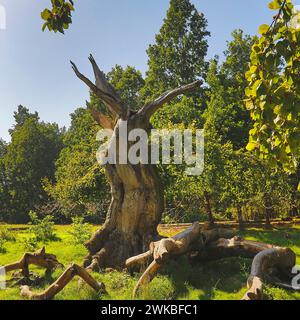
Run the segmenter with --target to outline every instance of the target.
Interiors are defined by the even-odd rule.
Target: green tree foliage
[[[222,216],[220,203],[225,163],[225,156],[231,146],[225,145],[221,145],[215,137],[207,135],[205,143],[205,153],[204,170],[202,174],[198,176],[187,176],[185,172],[186,164],[182,166],[172,165],[166,167],[163,175],[164,181],[167,181],[166,186],[166,196],[167,208],[165,221],[170,222],[180,222],[178,221],[188,222],[196,220],[207,220],[212,224],[217,216],[218,219]]]
[[[27,111],[27,116],[23,117],[25,108],[19,109],[20,113],[15,113],[16,124],[14,128],[11,132],[11,141],[3,158],[4,169],[6,177],[6,190],[9,190],[10,201],[11,205],[8,213],[10,222],[26,222],[28,218],[28,212],[48,200],[42,186],[42,180],[46,178],[54,181],[55,164],[54,164],[62,147],[61,132],[56,124],[48,124],[39,121],[36,113],[34,117]]]
[[[293,170],[299,155],[299,58],[299,30],[296,26],[291,0],[273,0],[268,6],[273,10],[280,10],[271,26],[265,25],[260,27],[260,39],[246,35],[240,30],[235,30],[224,54],[224,61],[217,58],[208,64],[205,59],[208,47],[207,39],[209,35],[206,19],[189,0],[170,0],[169,10],[154,44],[147,49],[149,69],[144,80],[140,72],[133,67],[116,66],[106,76],[118,91],[122,100],[134,109],[141,104],[169,89],[203,78],[208,86],[186,97],[181,97],[163,108],[151,121],[156,128],[189,128],[193,130],[205,127],[205,170],[201,176],[191,177],[185,175],[186,164],[159,166],[166,192],[166,203],[165,222],[203,220],[208,218],[211,222],[219,218],[235,218],[240,221],[283,216],[290,212],[294,214],[299,206],[299,196],[296,191],[299,178],[299,165],[294,175],[288,176],[279,167],[276,172],[269,166],[280,160],[286,170]],[[71,126],[64,138],[65,147],[62,151],[56,164],[56,183],[50,178],[46,185],[46,190],[61,211],[70,217],[87,216],[104,217],[109,200],[109,192],[105,178],[96,160],[97,143],[96,134],[99,129],[88,111],[80,108],[73,113]],[[64,0],[52,0],[52,9],[47,9],[41,14],[45,22],[44,27],[52,31],[64,32],[72,22],[73,2]],[[4,170],[0,177],[0,200],[9,199],[5,203],[19,204],[19,200],[15,202],[16,195],[8,187],[18,175],[18,170],[9,176]],[[37,114],[31,114],[21,105],[15,117],[16,125],[12,132],[18,132],[29,123],[40,123]],[[0,143],[0,162],[6,171],[5,161],[10,147]],[[89,104],[104,113],[105,108],[95,96],[91,95]],[[254,122],[248,150],[257,150],[262,159],[244,150],[248,140],[249,131]],[[81,234],[82,218],[78,218],[78,230]],[[245,103],[245,89],[247,98]]]
[[[91,237],[92,233],[92,229],[90,225],[89,224],[84,222],[84,218],[82,217],[74,217],[72,220],[72,224],[70,232],[69,232],[72,237],[72,242],[76,245],[84,245]]]
[[[71,0],[51,0],[52,9],[44,9],[41,15],[42,19],[45,21],[42,28],[43,32],[47,27],[49,31],[64,33],[64,30],[68,29],[70,24],[72,23],[72,13],[75,9],[74,8],[74,2]]]
[[[39,116],[37,112],[32,113],[31,114],[29,109],[21,105],[19,105],[17,109],[18,110],[14,112],[14,117],[15,123],[12,129],[9,130],[9,133],[12,135],[14,132],[16,130],[24,124],[26,120],[31,119],[35,119],[33,120],[40,121]]]
[[[107,75],[109,81],[119,93],[121,98],[125,105],[129,105],[132,110],[137,110],[142,105],[142,101],[140,93],[141,89],[145,86],[145,82],[142,75],[140,71],[136,70],[134,67],[128,66],[124,69],[120,65],[116,65]]]
[[[6,152],[7,148],[7,144],[4,140],[0,138],[0,158],[1,160],[4,156]]]
[[[150,99],[168,90],[194,81],[205,76],[208,64],[205,60],[208,47],[207,38],[210,34],[207,30],[207,22],[203,14],[199,12],[189,0],[171,0],[168,12],[160,31],[156,36],[155,44],[149,46],[147,51],[149,67],[146,78],[146,84],[142,91],[142,95]],[[202,99],[204,95],[203,90],[199,89],[196,93],[186,98],[180,98],[172,104],[165,107],[154,117],[153,124],[157,127],[167,126],[168,122],[177,123],[183,122],[187,125],[193,121],[196,121],[200,128],[203,124],[201,117],[204,108],[204,104]]]
[[[37,242],[41,242],[46,243],[50,241],[54,241],[58,239],[55,233],[55,225],[53,221],[53,217],[51,216],[47,216],[42,219],[40,219],[36,213],[37,212],[31,211],[29,213],[30,220],[29,225],[30,223],[30,229],[29,227],[28,233],[34,236]]]
[[[96,152],[98,148],[96,139],[96,135],[100,127],[96,125],[88,110],[79,107],[71,116],[71,125],[64,137],[65,148],[61,151],[59,158],[56,163],[56,183],[52,185],[48,182],[46,189],[50,196],[55,199],[60,209],[67,217],[80,216],[90,216],[90,220],[99,223],[105,216],[105,212],[109,199],[109,190],[102,170],[96,160]]]
[[[181,84],[186,84],[194,81],[200,77],[205,75],[207,68],[207,64],[204,60],[208,49],[207,37],[211,34],[206,30],[207,22],[203,14],[199,12],[189,0],[171,0],[168,12],[160,31],[156,36],[156,43],[149,46],[147,51],[149,59],[148,61],[149,69],[147,73],[147,88],[151,93],[158,94],[168,89],[173,88]]]
[[[250,113],[246,108],[243,102],[244,94],[247,84],[245,73],[248,68],[248,64],[250,60],[250,52],[255,39],[248,35],[244,35],[242,30],[235,30],[232,34],[233,40],[227,43],[227,49],[224,53],[225,55],[225,60],[219,67],[217,59],[211,61],[210,66],[206,80],[210,87],[209,94],[209,100],[207,109],[205,113],[206,123],[207,129],[212,126],[220,138],[222,143],[231,142],[235,150],[236,149],[244,148],[247,144],[250,127]]]
[[[4,158],[5,155],[7,151],[7,144],[4,140],[0,139],[0,221],[3,220],[7,220],[8,218],[7,216],[10,200],[9,192],[8,187],[8,181],[5,169]]]
[[[271,26],[266,25],[262,25],[259,29],[261,36],[258,42],[253,46],[251,56],[251,64],[249,70],[246,75],[249,82],[249,86],[246,90],[247,99],[246,104],[251,113],[252,118],[254,122],[254,126],[250,133],[250,141],[247,147],[248,150],[256,150],[263,159],[267,159],[272,166],[276,165],[278,161],[282,164],[285,170],[290,171],[294,171],[297,164],[297,160],[299,156],[300,126],[300,84],[299,80],[300,66],[300,51],[299,47],[300,37],[300,29],[293,23],[294,15],[293,6],[291,0],[274,0],[268,6],[273,10],[280,10]]]

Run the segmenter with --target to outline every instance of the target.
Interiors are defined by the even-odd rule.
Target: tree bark
[[[271,222],[272,210],[272,206],[270,201],[268,197],[269,196],[265,196],[267,197],[265,203],[265,216],[266,224],[266,228],[270,229],[271,227]]]
[[[42,249],[34,253],[25,253],[22,258],[18,261],[14,263],[7,265],[3,266],[6,273],[17,270],[21,269],[23,277],[29,277],[30,272],[29,271],[29,265],[33,265],[44,268],[50,271],[58,267],[63,267],[63,266],[57,259],[55,255],[49,254],[45,252],[45,248],[42,248]]]
[[[210,243],[215,241],[220,238],[231,238],[233,234],[232,230],[222,229],[202,230],[198,222],[195,222],[191,227],[171,238],[164,239],[150,244],[150,250],[140,255],[131,258],[126,261],[126,267],[131,268],[136,265],[143,266],[152,256],[153,260],[146,269],[140,278],[133,291],[133,297],[136,298],[142,288],[149,284],[160,269],[170,258],[183,255],[197,250],[202,252]]]
[[[244,224],[243,219],[242,208],[240,204],[238,204],[237,207],[237,212],[239,227],[240,230],[244,230]]]
[[[74,264],[64,271],[64,272],[55,282],[44,291],[40,293],[34,292],[30,290],[29,286],[21,286],[21,296],[33,300],[49,300],[53,299],[56,295],[64,289],[75,276],[79,276],[92,288],[97,292],[101,294],[106,292],[104,284],[98,282],[89,274],[87,270],[75,264]]]
[[[257,254],[254,259],[252,263],[251,273],[249,277],[247,282],[248,290],[244,296],[242,300],[264,300],[263,291],[263,285],[265,281],[271,283],[276,282],[277,279],[281,277],[286,277],[291,275],[292,268],[296,265],[296,255],[291,249],[287,248],[274,247],[274,248],[265,250]],[[275,280],[273,280],[275,276]]]
[[[162,106],[178,96],[194,90],[201,85],[203,81],[199,81],[168,91],[152,102],[145,105],[137,112],[131,111],[129,107],[123,104],[115,89],[107,82],[105,75],[101,72],[92,56],[90,57],[96,80],[96,85],[80,73],[75,64],[71,62],[74,71],[77,77],[85,83],[90,89],[95,94],[104,102],[110,115],[108,117],[93,109],[89,106],[93,118],[104,128],[111,129],[112,125],[111,119],[116,119],[110,144],[106,156],[115,141],[116,151],[116,164],[108,163],[104,165],[106,175],[111,187],[112,198],[104,226],[94,234],[90,241],[86,245],[89,253],[84,262],[85,267],[94,270],[105,267],[124,267],[126,259],[145,251],[151,242],[158,240],[157,227],[160,221],[164,206],[163,192],[156,166],[151,164],[146,164],[141,158],[139,163],[134,165],[129,163],[125,164],[121,159],[128,159],[126,153],[132,145],[127,138],[120,134],[123,125],[127,122],[127,132],[136,129],[143,129],[149,135],[151,129],[150,118]],[[122,152],[117,149],[123,147]],[[126,142],[127,148],[124,147]]]
[[[212,228],[214,226],[215,222],[212,211],[211,206],[210,197],[209,193],[205,191],[204,193],[205,201],[205,205],[207,214],[208,216],[209,224]]]

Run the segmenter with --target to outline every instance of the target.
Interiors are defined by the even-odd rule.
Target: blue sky
[[[57,122],[60,126],[69,124],[69,114],[78,107],[83,105],[88,96],[88,90],[73,74],[69,64],[70,58],[76,63],[81,71],[92,78],[92,72],[87,58],[90,53],[94,55],[100,67],[105,71],[109,71],[114,64],[127,65],[132,65],[144,72],[147,70],[147,61],[146,50],[149,44],[153,43],[155,35],[159,30],[168,7],[169,0],[76,0],[76,11],[73,18],[74,23],[64,36],[41,31],[40,11],[50,4],[50,0],[0,0],[0,5],[5,6],[7,30],[0,30],[0,137],[9,140],[8,130],[13,124],[13,113],[19,104],[39,112],[41,119],[50,122]],[[226,47],[226,41],[230,39],[231,32],[236,28],[240,28],[251,34],[256,34],[259,24],[271,22],[274,13],[267,8],[268,0],[192,0],[198,9],[203,12],[208,20],[208,28],[212,35],[210,39],[209,57],[222,54]]]

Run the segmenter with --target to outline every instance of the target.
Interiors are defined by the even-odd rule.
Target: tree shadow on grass
[[[218,296],[226,298],[239,298],[238,294],[241,289],[245,288],[247,279],[250,272],[251,264],[251,259],[233,258],[228,258],[220,260],[191,265],[187,259],[182,257],[165,267],[164,271],[170,278],[175,289],[175,299],[182,299],[212,300],[216,298],[216,291],[218,291]]]
[[[275,245],[286,247],[300,247],[300,229],[295,227],[293,228],[274,228],[270,230],[258,229],[250,229],[246,231],[241,233],[242,236],[248,239],[268,243]],[[300,254],[299,251],[298,255]]]

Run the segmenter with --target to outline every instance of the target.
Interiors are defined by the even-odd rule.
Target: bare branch
[[[91,90],[94,93],[103,101],[108,108],[112,114],[116,115],[121,116],[123,112],[123,107],[120,101],[114,96],[109,93],[105,92],[100,88],[99,88],[94,84],[86,77],[82,74],[80,72],[75,64],[71,60],[70,62],[74,71],[77,77],[85,83]]]
[[[101,71],[92,55],[89,56],[89,61],[91,62],[93,69],[96,81],[96,85],[99,89],[108,94],[112,96],[118,98],[116,99],[120,100],[119,96],[115,89],[113,87],[107,80],[104,73]]]
[[[86,101],[86,103],[87,107],[91,114],[94,120],[104,129],[113,129],[114,127],[114,120],[110,117],[98,111],[92,107],[88,101]]]
[[[127,269],[133,268],[132,267],[137,265],[142,266],[146,264],[150,258],[151,257],[153,256],[153,252],[150,250],[137,256],[132,257],[126,260],[125,265]]]
[[[21,296],[29,299],[36,300],[50,300],[54,298],[59,292],[63,290],[66,285],[76,276],[80,277],[91,287],[98,293],[101,294],[105,293],[105,287],[103,283],[98,282],[91,276],[87,270],[73,263],[69,268],[65,270],[63,274],[49,287],[44,291],[40,293],[32,292],[28,286],[21,286]]]
[[[191,92],[200,87],[200,86],[204,83],[200,80],[194,82],[187,85],[182,86],[175,89],[167,92],[162,95],[151,103],[145,105],[139,112],[140,114],[145,116],[149,119],[158,109],[178,96],[186,93]]]
[[[136,299],[138,295],[139,293],[140,295],[141,290],[150,283],[161,267],[160,263],[159,265],[154,259],[152,262],[145,271],[140,278],[135,287],[133,291],[133,299]]]

